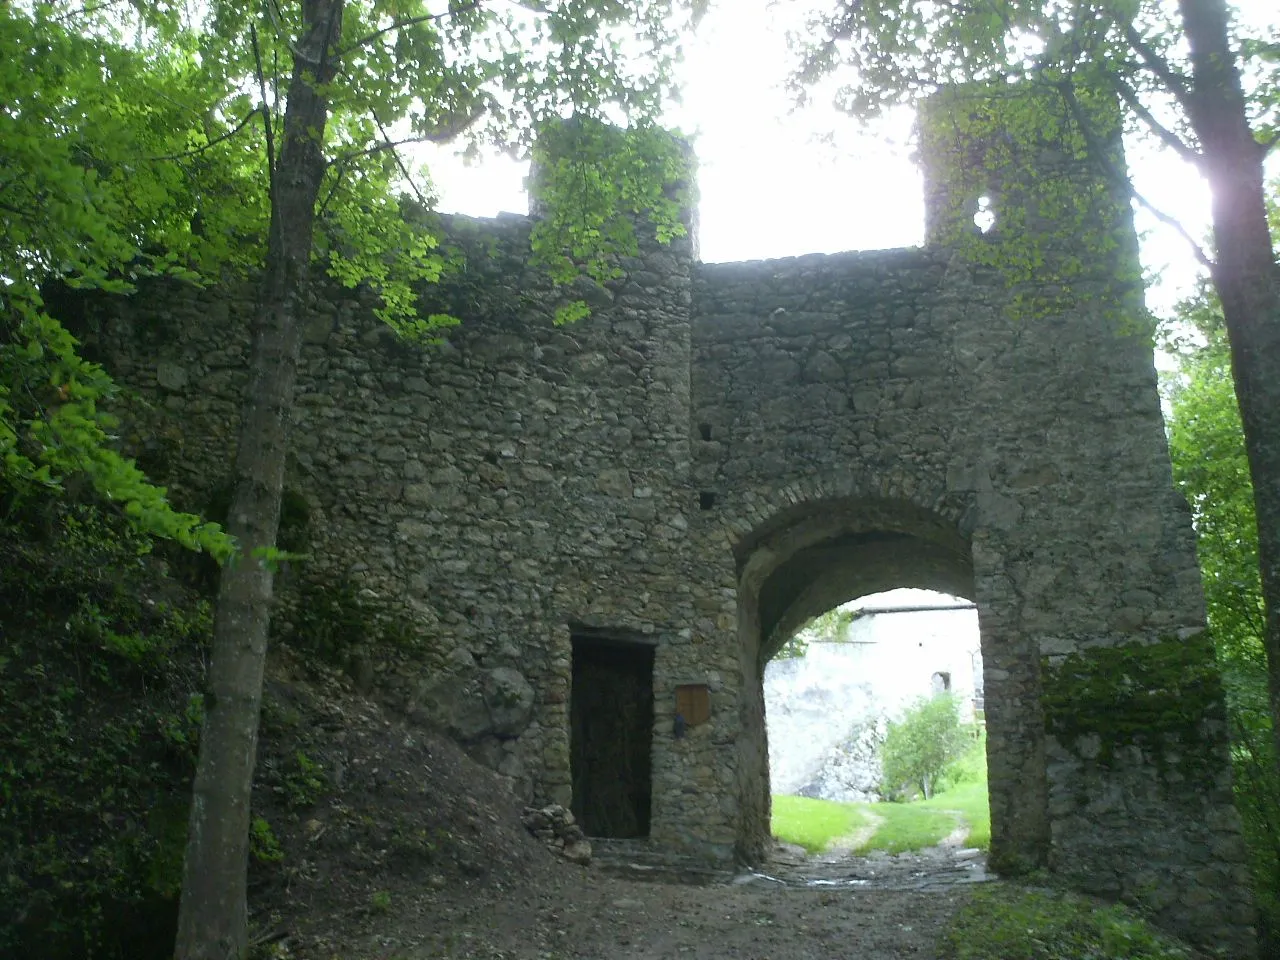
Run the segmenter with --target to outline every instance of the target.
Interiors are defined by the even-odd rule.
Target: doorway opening
[[[645,838],[649,836],[652,789],[651,755],[654,723],[653,690],[654,646],[607,635],[583,632],[572,634],[572,683],[570,701],[570,759],[572,786],[572,811],[587,836],[601,838]]]

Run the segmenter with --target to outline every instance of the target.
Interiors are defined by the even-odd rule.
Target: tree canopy
[[[297,3],[89,4],[56,0],[4,6],[0,16],[0,220],[7,241],[0,253],[0,457],[4,486],[21,497],[56,491],[71,478],[86,478],[148,532],[226,557],[232,546],[217,526],[169,509],[164,497],[112,443],[114,384],[99,366],[85,361],[44,300],[51,285],[125,295],[159,275],[202,285],[260,270],[265,258],[271,194],[267,155],[280,141],[288,70],[302,9]],[[672,92],[671,67],[679,51],[678,35],[702,5],[655,0],[644,3],[452,3],[445,6],[395,2],[346,5],[340,46],[314,255],[337,281],[378,289],[381,316],[403,334],[422,336],[451,318],[416,316],[413,284],[437,278],[444,265],[428,220],[402,216],[405,199],[430,207],[430,174],[411,162],[412,143],[465,137],[528,155],[538,130],[571,115],[648,125]],[[670,138],[611,135],[608,174],[579,189],[578,166],[545,180],[552,216],[534,238],[539,259],[566,285],[581,269],[602,278],[609,258],[634,240],[622,211],[649,207],[663,230],[679,229],[673,206],[660,190],[681,158]],[[603,125],[579,125],[581,168],[599,171]],[[562,318],[582,315],[581,305],[566,296]]]

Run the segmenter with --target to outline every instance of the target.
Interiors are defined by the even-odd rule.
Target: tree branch
[[[281,21],[282,17],[279,9],[278,0],[266,0],[265,6],[277,37],[283,41],[295,58],[307,61],[307,57],[302,54],[295,40],[283,27]],[[277,56],[273,48],[273,60]],[[278,83],[272,89],[278,89]]]
[[[273,212],[275,207],[275,176],[276,170],[273,123],[266,95],[266,82],[262,62],[261,51],[255,26],[250,24],[252,47],[254,55],[256,76],[262,103],[261,112],[263,117],[268,170],[268,196]]]
[[[337,51],[336,56],[340,60],[353,50],[366,45],[391,32],[427,22],[442,20],[480,7],[481,0],[472,0],[468,3],[436,14],[427,14],[395,22],[388,26],[375,31]]]
[[[331,167],[344,166],[355,160],[365,156],[369,156],[384,152],[389,149],[393,150],[401,146],[429,142],[435,142],[431,136],[424,136],[410,137],[394,141],[390,140],[381,122],[375,114],[374,119],[383,137],[383,141],[364,149],[353,151],[334,158],[327,163]]]
[[[1148,200],[1129,183],[1129,190],[1134,199],[1158,220],[1176,231],[1186,242],[1190,247],[1197,261],[1209,271],[1214,269],[1214,263],[1202,246],[1197,242],[1177,219],[1161,210]]]
[[[1175,133],[1156,120],[1147,107],[1142,103],[1135,90],[1119,75],[1113,74],[1108,77],[1117,93],[1129,108],[1163,143],[1186,161],[1198,167],[1202,160],[1200,153],[1188,145]]]
[[[1070,81],[1065,81],[1059,85],[1059,90],[1084,138],[1089,155],[1095,159],[1105,175],[1114,184],[1122,186],[1139,204],[1150,212],[1157,220],[1173,229],[1187,242],[1198,262],[1212,273],[1214,263],[1203,248],[1177,219],[1161,210],[1135,189],[1131,181],[1119,171],[1111,161],[1102,145],[1098,143],[1086,116],[1075,95],[1074,87]]]
[[[92,7],[86,6],[76,9],[72,9],[58,15],[48,18],[51,23],[62,23],[79,16],[87,16],[101,11],[128,1],[129,0],[106,0],[104,2]]]
[[[392,153],[398,168],[423,209],[430,209],[430,204],[419,190],[412,176],[406,167],[395,143],[393,144],[385,127],[376,111],[371,111],[372,116],[387,147]]]
[[[248,125],[255,115],[266,110],[265,104],[260,108],[253,108],[234,128],[204,144],[186,151],[166,155],[152,156],[141,158],[145,162],[159,162],[177,160],[198,155],[212,147],[235,136]]]
[[[335,196],[337,192],[344,174],[345,167],[340,167],[335,174],[333,182],[327,194],[317,207],[316,216],[318,221],[323,219],[327,211],[329,205]]]
[[[1128,43],[1140,57],[1149,70],[1164,84],[1188,113],[1192,114],[1190,86],[1186,78],[1175,72],[1169,65],[1137,31],[1130,22],[1121,23],[1117,22],[1123,32]]]

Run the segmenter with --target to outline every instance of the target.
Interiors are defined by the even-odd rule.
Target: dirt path
[[[864,811],[863,815],[867,822],[862,826],[845,836],[837,838],[830,843],[828,852],[846,855],[859,848],[868,842],[885,822],[885,818],[869,811]]]
[[[803,851],[780,845],[768,865],[723,882],[706,884],[633,880],[598,865],[585,869],[560,864],[535,888],[487,889],[468,896],[461,890],[419,893],[380,918],[370,918],[367,934],[344,937],[342,957],[417,960],[464,957],[479,960],[612,960],[616,958],[714,960],[874,960],[935,958],[950,920],[973,881],[987,879],[980,855],[951,846],[896,856],[803,855]],[[330,957],[321,949],[289,955]]]

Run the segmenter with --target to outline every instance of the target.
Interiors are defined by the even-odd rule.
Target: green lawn
[[[965,844],[987,850],[990,843],[990,819],[988,803],[988,789],[984,740],[979,741],[952,766],[952,785],[945,791],[926,801],[917,802],[916,806],[929,809],[957,811],[971,829]]]
[[[868,840],[855,848],[857,852],[880,850],[890,853],[898,853],[936,845],[957,827],[958,817],[947,810],[928,808],[919,803],[879,803],[855,805],[870,811],[885,820]]]
[[[894,806],[913,807],[938,811],[956,811],[969,827],[969,833],[965,845],[987,850],[990,843],[990,820],[986,778],[980,781],[962,783],[928,800],[903,805],[883,804],[877,806]]]
[[[953,766],[953,785],[928,800],[908,803],[844,803],[778,795],[773,798],[773,834],[781,840],[801,845],[810,852],[822,852],[836,839],[847,836],[860,827],[880,821],[870,839],[856,847],[857,852],[876,850],[897,853],[935,845],[962,823],[970,827],[966,845],[985,849],[989,848],[990,832],[984,746],[979,743]]]
[[[801,845],[811,853],[821,852],[835,839],[849,834],[867,822],[861,808],[869,805],[845,804],[794,796],[775,795],[773,799],[772,820],[774,835],[791,843]]]

